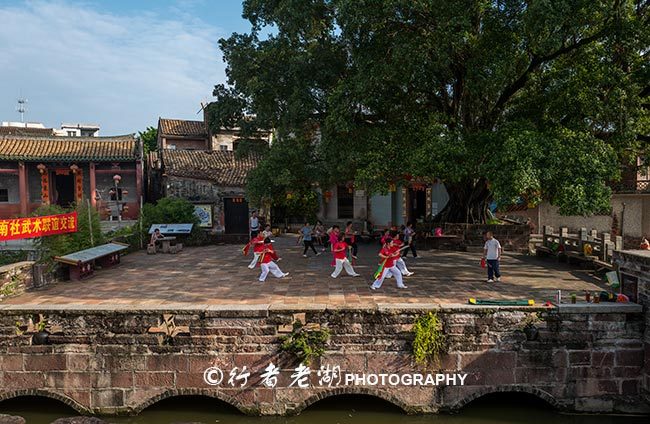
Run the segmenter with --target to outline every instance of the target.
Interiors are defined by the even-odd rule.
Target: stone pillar
[[[89,167],[89,183],[90,201],[93,208],[96,209],[96,171],[94,162],[90,162]]]
[[[20,213],[23,217],[28,215],[29,193],[28,188],[27,175],[27,171],[26,166],[24,162],[19,162],[18,167],[19,184],[20,204]]]

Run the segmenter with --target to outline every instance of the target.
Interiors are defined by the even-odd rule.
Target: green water
[[[460,414],[446,415],[407,416],[393,406],[373,398],[359,396],[330,398],[316,404],[304,411],[300,415],[291,417],[248,417],[215,400],[203,398],[176,398],[161,402],[144,411],[137,417],[104,418],[107,422],[117,424],[174,424],[178,423],[261,424],[520,424],[635,424],[648,423],[649,417],[586,415],[570,415],[557,413],[546,405],[534,402],[527,398],[509,394],[498,398],[487,397],[468,405]],[[26,398],[0,402],[0,413],[23,416],[29,424],[48,424],[58,418],[78,415],[61,403],[41,398]]]

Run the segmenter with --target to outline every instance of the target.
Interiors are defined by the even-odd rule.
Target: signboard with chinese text
[[[71,213],[43,216],[0,220],[0,241],[40,237],[75,232],[77,232],[78,225],[77,218],[77,211]]]

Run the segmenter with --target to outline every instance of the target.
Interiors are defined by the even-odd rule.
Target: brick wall
[[[366,310],[279,310],[257,305],[235,308],[180,309],[175,311],[28,310],[0,306],[0,400],[21,395],[35,394],[60,399],[83,413],[136,413],[159,400],[176,395],[197,394],[216,397],[250,414],[281,414],[298,412],[320,399],[342,393],[370,394],[386,400],[410,412],[433,412],[458,409],[477,397],[494,392],[525,392],[538,396],[558,408],[573,411],[638,412],[649,407],[640,400],[639,392],[642,382],[644,321],[638,305],[603,305],[598,308],[564,306],[559,310],[539,310],[542,318],[539,341],[528,341],[519,328],[521,321],[535,309],[468,307],[462,306],[439,309],[448,343],[448,353],[441,358],[438,366],[425,370],[414,365],[410,353],[414,318],[424,311],[397,307]],[[296,362],[278,349],[284,327],[296,319],[315,325],[328,325],[332,334],[325,356],[310,365],[314,371],[325,365],[339,365],[342,371],[358,373],[463,372],[468,374],[465,386],[412,387],[408,386],[347,386],[321,387],[315,371],[310,376],[312,387],[304,389],[289,386]],[[23,323],[39,312],[53,333],[48,346],[31,345],[31,334],[16,334],[16,322]],[[267,388],[260,384],[260,374],[271,361],[282,369],[276,389]],[[161,328],[163,312],[172,314],[175,326],[182,332],[165,342],[162,333],[152,333],[152,328]],[[231,368],[244,366],[252,373],[245,388],[231,387],[227,382]],[[210,366],[219,366],[225,373],[221,386],[209,386],[204,382],[203,373]]]
[[[20,262],[3,266],[0,266],[0,303],[4,298],[15,296],[24,293],[25,290],[33,287],[32,267],[35,262],[29,261]]]
[[[650,402],[650,252],[637,250],[638,251],[622,251],[614,253],[614,261],[618,266],[620,272],[638,278],[637,291],[637,302],[643,306],[645,311],[645,331],[644,336],[645,368],[643,374],[642,394],[645,398],[646,402]]]

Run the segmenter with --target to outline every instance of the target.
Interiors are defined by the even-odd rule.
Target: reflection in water
[[[571,415],[561,414],[553,410],[545,403],[530,396],[513,393],[503,393],[486,396],[465,407],[461,413],[453,415],[432,415],[408,416],[395,406],[370,396],[339,396],[326,399],[311,406],[300,415],[291,417],[246,417],[233,408],[217,400],[204,397],[180,397],[164,400],[145,410],[138,417],[107,417],[105,421],[115,424],[170,424],[174,423],[267,424],[636,424],[647,423],[648,417],[584,415]],[[25,397],[0,403],[0,413],[23,416],[29,424],[48,424],[57,418],[78,415],[74,410],[59,402],[50,399]]]

